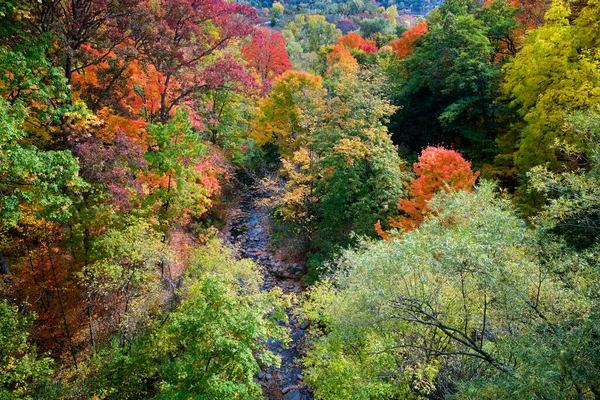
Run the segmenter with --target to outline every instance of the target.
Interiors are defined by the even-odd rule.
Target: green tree
[[[22,0],[6,0],[0,6],[0,96],[12,104],[20,103],[26,108],[29,119],[33,122],[34,127],[41,121],[45,127],[57,122],[67,110],[67,102],[69,98],[69,91],[62,69],[53,65],[49,58],[52,37],[50,33],[41,34],[34,28],[35,24],[33,15],[36,4]],[[29,129],[36,131],[30,125]]]
[[[516,356],[515,371],[510,374],[494,374],[462,383],[457,398],[469,399],[475,396],[486,399],[509,398],[539,398],[596,399],[600,394],[596,383],[600,376],[598,372],[600,363],[598,333],[599,322],[597,293],[600,280],[598,233],[598,162],[600,135],[600,118],[597,107],[585,112],[578,112],[566,118],[565,135],[576,139],[583,147],[570,145],[566,142],[558,143],[556,148],[572,163],[577,163],[582,166],[574,171],[558,173],[551,170],[549,164],[532,168],[528,173],[528,181],[531,189],[543,194],[548,202],[533,219],[540,236],[540,260],[546,267],[544,276],[540,276],[539,292],[548,289],[549,278],[554,282],[553,306],[536,301],[532,305],[541,304],[535,309],[540,318],[534,328],[512,334],[512,341],[509,345]]]
[[[186,291],[186,298],[177,311],[169,316],[169,322],[157,337],[161,346],[165,347],[170,358],[161,365],[163,380],[158,398],[165,399],[194,397],[232,399],[253,399],[261,396],[261,387],[252,379],[260,370],[260,365],[269,365],[280,362],[270,351],[266,350],[262,341],[268,338],[283,340],[283,329],[276,323],[276,319],[284,319],[285,315],[280,308],[278,298],[281,294],[277,291],[269,293],[260,291],[261,277],[256,265],[247,259],[239,261],[233,259],[232,253],[214,241],[196,255],[195,264],[191,270],[192,281]]]
[[[282,340],[285,346],[286,331],[277,322],[286,318],[282,308],[286,302],[278,288],[271,292],[261,291],[262,276],[256,265],[249,259],[237,260],[231,250],[216,239],[194,251],[189,269],[182,280],[180,289],[181,303],[164,318],[151,326],[145,334],[132,338],[131,346],[107,349],[91,361],[90,375],[81,377],[77,384],[69,388],[68,397],[91,398],[95,396],[106,399],[152,398],[162,399],[185,398],[251,399],[260,398],[261,388],[253,379],[262,365],[278,364],[278,358],[264,347],[264,340]]]
[[[0,398],[8,400],[19,399],[35,399],[36,390],[44,383],[48,383],[52,372],[52,361],[49,357],[37,357],[35,347],[28,343],[28,330],[32,322],[31,318],[24,318],[17,313],[16,307],[10,306],[6,300],[0,300],[0,371]]]
[[[496,131],[495,125],[499,108],[493,103],[499,92],[500,67],[492,62],[494,51],[487,36],[487,32],[481,21],[464,11],[458,14],[449,13],[432,18],[428,31],[415,44],[414,53],[406,58],[397,66],[401,71],[394,103],[401,107],[392,121],[395,141],[409,146],[412,150],[417,151],[429,144],[456,144],[472,159],[485,159],[495,152],[494,142]]]
[[[69,151],[43,151],[32,145],[27,143],[27,135],[21,128],[27,115],[24,107],[19,102],[11,106],[6,100],[0,98],[0,129],[2,133],[0,140],[0,220],[0,229],[11,227],[17,223],[24,210],[56,219],[68,217],[70,212],[69,208],[72,202],[68,192],[76,190],[83,182],[77,177],[79,167],[77,161]]]
[[[200,98],[199,102],[203,111],[202,116],[210,141],[214,144],[218,144],[224,148],[231,148],[236,149],[241,143],[244,137],[243,133],[248,129],[250,124],[251,110],[254,104],[241,94],[230,90],[215,90],[203,94]]]
[[[378,219],[384,219],[393,214],[397,200],[405,194],[404,183],[408,179],[404,161],[400,158],[384,124],[395,109],[383,95],[386,83],[382,76],[367,71],[343,77],[337,85],[328,104],[329,112],[327,122],[315,135],[314,150],[319,156],[315,189],[316,203],[316,220],[314,240],[322,250],[329,252],[337,246],[345,246],[353,242],[348,232],[369,236],[375,236],[374,225]]]
[[[379,17],[377,18],[367,18],[363,19],[359,22],[360,30],[360,34],[363,38],[368,39],[374,39],[378,36],[393,33],[393,25],[390,19]]]
[[[453,398],[563,398],[567,399],[596,398],[599,356],[597,298],[594,294],[598,287],[597,247],[577,254],[544,232],[530,229],[517,217],[508,200],[495,195],[493,185],[484,181],[473,193],[461,192],[437,195],[429,205],[436,211],[419,228],[395,240],[366,243],[363,249],[348,252],[342,259],[341,268],[331,279],[314,288],[304,309],[307,317],[315,320],[319,336],[306,359],[308,381],[314,386],[316,398],[427,398],[434,390],[443,396],[453,394]]]
[[[79,176],[79,163],[70,151],[46,151],[32,144],[33,138],[22,130],[27,112],[20,99],[11,104],[0,96],[0,238],[0,274],[9,274],[9,267],[4,257],[5,252],[21,255],[18,243],[22,243],[23,237],[19,237],[19,230],[37,233],[24,237],[29,243],[43,242],[48,245],[54,231],[48,227],[56,228],[58,223],[65,223],[74,213],[74,200],[88,187]],[[76,364],[75,350],[68,325],[66,309],[57,276],[54,261],[50,260],[52,268],[52,282],[57,296],[65,332],[69,342],[73,359]],[[44,235],[39,235],[40,227],[45,227]],[[50,276],[45,283],[50,285]]]
[[[155,202],[159,207],[159,214],[163,230],[167,232],[174,217],[181,221],[191,217],[201,216],[206,210],[210,202],[206,188],[202,186],[199,171],[195,168],[208,148],[203,144],[201,135],[193,129],[187,113],[179,109],[168,122],[150,125],[147,129],[151,144],[150,149],[145,156],[148,162],[151,178],[156,178],[158,187],[147,199],[150,202]]]
[[[529,180],[530,190],[543,194],[547,201],[541,212],[536,216],[536,220],[549,229],[560,234],[570,243],[578,248],[584,248],[596,243],[600,226],[600,205],[598,201],[600,194],[600,189],[598,182],[600,175],[600,111],[597,107],[585,112],[579,112],[567,118],[564,135],[576,139],[580,146],[574,147],[565,142],[557,144],[557,148],[566,156],[566,160],[571,164],[577,164],[581,166],[570,172],[557,173],[552,171],[549,164],[534,167],[527,174]]]
[[[296,19],[287,24],[284,30],[287,40],[295,41],[301,44],[304,52],[317,52],[322,45],[334,44],[337,39],[341,36],[341,31],[333,24],[326,21],[324,16],[320,15],[312,15],[302,14],[296,16]]]
[[[516,17],[519,9],[510,5],[506,0],[494,0],[489,4],[477,10],[475,14],[476,18],[481,21],[487,36],[494,50],[491,56],[493,62],[501,62],[509,56],[514,56],[520,48],[519,40],[515,32],[517,28],[520,28],[520,24]]]
[[[384,123],[395,108],[383,96],[385,82],[382,77],[366,71],[360,73],[356,71],[348,75],[339,77],[334,89],[320,108],[320,115],[310,115],[318,118],[315,123],[311,123],[310,137],[296,139],[301,145],[289,156],[283,158],[283,173],[289,179],[279,195],[274,197],[274,214],[283,231],[282,236],[286,237],[294,236],[300,239],[304,250],[330,256],[341,246],[355,242],[350,233],[370,236],[375,235],[374,223],[379,219],[386,220],[393,212],[398,199],[404,193],[403,183],[408,179],[403,169],[404,164],[390,138]]]
[[[120,345],[124,346],[130,343],[134,335],[143,332],[151,314],[161,305],[161,299],[155,295],[160,290],[162,279],[168,271],[170,257],[160,234],[149,224],[141,220],[131,222],[125,229],[112,229],[96,239],[92,251],[96,259],[82,269],[82,278],[88,288],[89,301],[93,304],[102,304],[104,309],[101,324],[103,328],[113,332],[118,332]]]
[[[531,238],[527,230],[514,215],[505,201],[494,199],[492,185],[484,185],[475,193],[457,192],[430,202],[430,206],[440,212],[439,217],[426,219],[419,229],[403,235],[402,239],[372,243],[364,249],[345,255],[343,263],[346,267],[335,279],[336,296],[328,295],[320,288],[305,308],[308,315],[321,321],[327,335],[319,341],[307,359],[309,381],[316,386],[317,398],[327,398],[320,391],[320,384],[329,389],[328,394],[335,393],[334,378],[327,371],[344,367],[346,357],[358,366],[345,372],[348,382],[360,382],[355,390],[366,398],[390,398],[401,395],[411,398],[425,398],[434,388],[435,383],[444,385],[436,379],[448,373],[445,369],[454,362],[456,375],[468,369],[471,361],[477,365],[482,358],[489,361],[488,368],[508,368],[497,342],[505,327],[516,328],[515,322],[502,318],[508,307],[526,308],[518,294],[527,292],[530,280],[527,273],[534,272],[536,267],[530,252]],[[486,339],[487,329],[499,335],[495,343]],[[330,351],[330,359],[322,359],[322,353]],[[445,362],[444,355],[455,361]],[[498,286],[504,280],[505,287]]]

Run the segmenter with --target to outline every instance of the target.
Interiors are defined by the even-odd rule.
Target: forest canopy
[[[88,0],[6,0],[0,3],[0,399],[412,399],[600,399],[600,184],[600,0],[366,1]]]

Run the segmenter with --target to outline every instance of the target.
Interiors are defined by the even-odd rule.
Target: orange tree
[[[406,184],[410,198],[400,200],[399,210],[403,212],[399,219],[389,218],[389,224],[395,228],[401,228],[405,231],[413,230],[420,225],[428,211],[428,203],[436,192],[443,190],[448,191],[454,191],[463,190],[470,191],[480,173],[471,171],[471,163],[465,160],[458,152],[440,147],[434,147],[430,146],[423,150],[418,160],[414,165],[414,171],[417,177],[412,179],[410,184]],[[391,235],[383,231],[378,221],[377,229],[380,236],[387,238]]]

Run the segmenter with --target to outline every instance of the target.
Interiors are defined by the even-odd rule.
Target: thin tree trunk
[[[72,64],[72,56],[68,53],[72,50],[70,49],[71,48],[67,49],[67,53],[65,65],[65,76],[67,83],[67,85],[70,85],[72,80],[73,67]],[[71,95],[69,92],[69,103],[71,103],[72,99],[71,100]]]
[[[163,91],[161,92],[160,117],[160,122],[165,123],[168,121],[169,108],[167,104],[167,94],[171,77],[170,73],[166,78],[165,80],[164,87]]]
[[[0,275],[8,275],[9,273],[9,269],[5,259],[1,251],[0,253]]]
[[[88,319],[88,325],[90,338],[90,342],[92,347],[92,351],[95,353],[96,350],[94,333],[93,330],[93,320],[92,318],[89,288],[88,282],[86,280],[85,285],[86,307],[86,311]],[[85,255],[85,266],[84,268],[87,274],[87,269],[89,261],[89,231],[86,227],[84,234],[84,238],[83,242]]]
[[[86,309],[88,320],[88,324],[90,339],[90,341],[92,348],[93,353],[97,352],[96,351],[95,339],[93,329],[93,320],[91,311],[91,307],[88,284],[87,286],[87,283],[85,287],[86,295]]]

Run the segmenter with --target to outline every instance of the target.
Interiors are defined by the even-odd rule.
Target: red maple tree
[[[154,69],[163,75],[162,88],[160,95],[159,114],[161,122],[166,122],[175,107],[190,100],[194,95],[211,90],[218,90],[226,86],[231,90],[244,90],[255,85],[253,78],[234,57],[220,55],[221,51],[227,47],[230,42],[250,35],[253,31],[257,16],[255,9],[249,6],[223,0],[164,0],[159,3],[147,1],[140,4],[132,29],[132,36],[135,41],[142,60],[152,65]]]
[[[254,30],[251,39],[242,46],[241,51],[244,58],[248,63],[259,75],[263,83],[270,83],[275,78],[292,68],[291,63],[286,48],[286,40],[282,33],[269,29],[259,28]]]

